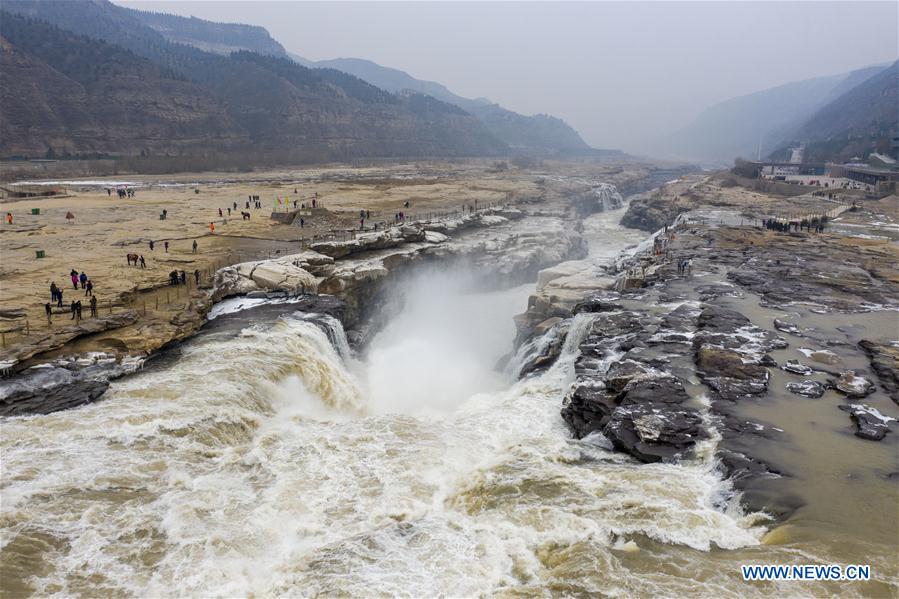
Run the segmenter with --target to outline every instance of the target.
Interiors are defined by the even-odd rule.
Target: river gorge
[[[3,422],[2,578],[10,595],[275,596],[745,596],[842,594],[884,596],[897,593],[894,433],[878,444],[846,433],[848,414],[782,390],[791,375],[776,366],[795,358],[794,346],[821,344],[812,335],[787,343],[771,323],[785,314],[756,287],[741,288],[698,257],[693,280],[669,278],[657,264],[639,274],[672,279],[628,290],[653,242],[645,233],[619,225],[624,209],[613,187],[595,187],[602,211],[576,220],[552,211],[508,206],[437,224],[395,229],[365,242],[323,244],[278,260],[226,267],[216,275],[216,302],[199,333],[160,350],[130,372],[109,377],[102,398],[74,409],[8,416]],[[631,407],[646,380],[664,397],[683,396],[675,410],[693,419],[688,439],[656,447],[668,424],[632,418],[644,447],[636,449],[607,426]],[[746,583],[740,564],[861,563],[872,566],[871,582]],[[739,384],[758,396],[752,375],[715,374],[699,355],[722,348],[734,350],[764,372],[767,399],[720,403]],[[895,312],[869,310],[846,331],[847,343],[826,346],[847,366],[865,369],[847,345],[894,323]],[[767,431],[759,440],[730,426],[749,417]],[[705,239],[682,222],[679,242],[702,249]],[[877,410],[896,413],[880,388],[865,400]],[[738,454],[758,466],[744,477],[732,457]],[[609,406],[598,429],[587,426],[602,402]],[[597,390],[615,387],[625,398],[596,399]]]

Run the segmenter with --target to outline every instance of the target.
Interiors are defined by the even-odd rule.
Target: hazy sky
[[[898,2],[496,2],[388,3],[384,2],[146,1],[116,1],[122,5],[214,20],[262,25],[288,50],[312,60],[340,57],[364,58],[405,71],[418,78],[439,81],[461,96],[490,98],[508,108],[527,114],[546,112],[562,118],[576,128],[590,145],[642,151],[648,140],[682,126],[711,103],[788,82],[897,59]]]

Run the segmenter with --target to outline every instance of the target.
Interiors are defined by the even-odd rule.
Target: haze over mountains
[[[475,118],[457,107],[420,95],[401,96],[389,93],[348,74],[328,69],[307,69],[286,58],[241,51],[224,56],[173,42],[134,18],[133,12],[99,0],[90,2],[4,2],[3,9],[51,22],[61,29],[49,32],[47,23],[5,14],[0,22],[3,39],[3,109],[0,131],[3,155],[116,153],[125,155],[236,154],[302,162],[372,156],[376,157],[499,155],[509,150]]]
[[[0,88],[0,156],[120,155],[167,156],[227,154],[239,159],[308,162],[373,157],[504,156],[518,154],[542,156],[597,156],[612,152],[590,148],[576,131],[560,119],[546,114],[521,115],[483,98],[463,98],[438,82],[416,79],[407,73],[359,57],[312,61],[288,52],[265,28],[129,9],[103,0],[7,0],[1,7],[5,12],[0,27]],[[646,154],[714,164],[729,164],[735,156],[782,155],[791,144],[808,143],[807,159],[846,158],[885,148],[896,126],[896,64],[872,66],[846,73],[794,82],[722,102],[706,109],[694,122],[654,143]]]
[[[440,83],[416,79],[407,73],[360,58],[341,58],[319,61],[311,61],[287,51],[262,28],[243,25],[221,25],[200,19],[180,17],[134,10],[134,16],[163,35],[170,41],[189,44],[204,50],[225,53],[241,49],[264,54],[288,57],[307,68],[329,68],[351,74],[382,89],[396,93],[413,92],[426,95],[460,107],[479,118],[493,135],[505,143],[514,151],[529,153],[590,153],[591,149],[577,132],[560,119],[544,114],[525,116],[505,109],[485,98],[469,99],[456,95]]]
[[[787,146],[805,142],[815,142],[818,151],[806,153],[806,158],[849,159],[848,155],[873,151],[897,127],[897,107],[894,65],[875,65],[846,73],[794,82],[733,99],[708,107],[695,121],[659,142],[659,153],[678,157],[714,163],[728,163],[738,156],[746,158],[765,157],[775,152],[783,158]],[[827,150],[820,144],[830,140]]]
[[[524,117],[485,102],[468,102],[447,92],[422,93],[399,86],[378,87],[343,71],[325,67],[308,68],[289,57],[283,47],[262,28],[144,12],[116,6],[104,0],[85,2],[5,1],[3,9],[29,18],[5,17],[3,25],[3,113],[0,123],[2,155],[164,154],[224,152],[228,153],[267,152],[298,161],[344,159],[358,157],[476,156],[593,152],[567,124],[548,116]],[[36,18],[61,28],[56,33]],[[128,101],[136,102],[133,110],[125,109]],[[107,67],[91,67],[92,61]]]
[[[845,161],[857,157],[864,159],[873,151],[888,154],[897,150],[890,143],[899,133],[899,60],[852,86],[840,86],[848,89],[820,108],[798,126],[785,132],[784,138],[789,144],[805,143],[804,159],[809,162],[830,160]],[[785,144],[778,148],[783,156]]]

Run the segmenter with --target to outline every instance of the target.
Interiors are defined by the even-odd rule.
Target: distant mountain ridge
[[[485,98],[468,99],[455,94],[440,83],[417,79],[403,71],[383,66],[368,60],[356,58],[340,58],[318,61],[310,61],[298,55],[288,52],[261,27],[237,24],[222,24],[195,18],[123,8],[133,17],[160,34],[168,41],[190,45],[203,50],[222,54],[242,50],[282,57],[287,57],[308,68],[329,68],[353,75],[379,88],[396,93],[411,91],[429,96],[460,107],[479,118],[492,134],[516,152],[538,154],[589,154],[594,152],[575,130],[562,120],[548,115],[525,116],[503,108]]]
[[[456,95],[440,83],[417,79],[403,71],[383,66],[368,60],[353,58],[339,58],[315,62],[304,61],[311,66],[333,68],[352,74],[374,85],[393,92],[409,90],[428,95],[449,103],[457,105],[478,117],[494,135],[515,150],[526,153],[588,154],[594,152],[576,131],[561,119],[547,115],[525,116],[506,109],[485,98],[470,99]]]
[[[134,17],[170,41],[194,46],[202,50],[224,55],[243,50],[271,56],[287,57],[287,53],[283,46],[271,37],[264,27],[241,24],[212,22],[194,17],[184,17],[163,13],[128,9]]]
[[[873,76],[865,79],[852,86],[820,108],[800,124],[792,129],[784,132],[784,141],[776,155],[785,155],[789,145],[805,142],[804,161],[811,162],[828,160],[845,161],[855,157],[865,158],[872,152],[890,152],[890,141],[899,128],[899,60],[879,71]]]
[[[322,68],[331,68],[352,74],[378,87],[395,92],[409,90],[425,94],[466,109],[494,104],[486,98],[470,99],[456,95],[443,85],[436,82],[416,79],[404,71],[380,65],[372,61],[358,58],[337,58],[313,62],[304,60],[307,65]]]
[[[794,82],[727,100],[707,108],[689,125],[660,141],[659,148],[666,153],[692,159],[728,163],[738,156],[755,158],[760,149],[763,156],[781,146],[786,136],[817,110],[881,71],[885,65],[874,65],[846,73]]]
[[[493,156],[508,153],[508,147],[490,133],[478,119],[457,107],[420,94],[394,95],[349,74],[329,69],[308,69],[287,58],[244,51],[221,55],[172,41],[134,17],[131,11],[102,0],[76,2],[4,0],[0,21],[3,67],[0,156],[41,156],[51,150],[57,154],[190,155],[243,154],[249,162],[265,155],[284,161],[307,162],[372,157]]]

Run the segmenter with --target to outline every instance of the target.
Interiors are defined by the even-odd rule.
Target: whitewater
[[[459,274],[436,271],[419,278],[407,288],[404,308],[374,339],[365,355],[353,355],[339,322],[328,316],[297,313],[212,329],[183,344],[177,355],[113,383],[101,402],[54,414],[6,419],[2,426],[2,549],[7,590],[49,596],[121,594],[152,596],[340,595],[471,596],[505,594],[720,595],[753,592],[736,584],[735,564],[758,549],[764,532],[757,516],[740,512],[714,465],[715,436],[699,445],[696,457],[677,464],[638,465],[598,435],[580,441],[572,439],[558,413],[571,381],[578,345],[591,327],[590,315],[575,317],[559,360],[547,371],[520,381],[507,375],[514,330],[512,315],[523,311],[534,284],[489,293],[473,288]],[[615,212],[590,217],[591,259],[609,261],[640,237],[618,226]]]

